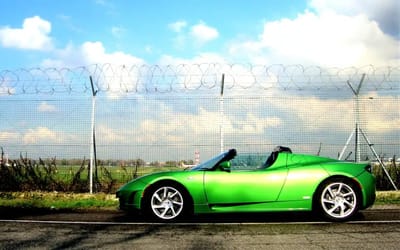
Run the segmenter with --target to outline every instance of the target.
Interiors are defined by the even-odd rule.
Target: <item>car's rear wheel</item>
[[[357,189],[355,188],[353,183],[344,179],[339,178],[330,180],[325,183],[320,187],[316,198],[319,211],[321,212],[323,216],[330,220],[337,221],[345,221],[351,218],[357,212],[359,208],[359,204],[361,201],[357,193]]]
[[[179,188],[173,185],[167,184],[162,184],[164,185],[159,185],[151,189],[146,200],[146,210],[145,212],[155,219],[166,221],[179,219],[183,217],[186,211],[187,205],[185,199],[185,195],[183,191]]]

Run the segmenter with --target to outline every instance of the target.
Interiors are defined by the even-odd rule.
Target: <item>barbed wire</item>
[[[223,74],[225,88],[230,89],[234,88],[245,89],[257,88],[262,89],[300,90],[308,90],[317,91],[348,88],[348,84],[359,84],[360,80],[364,74],[363,85],[363,91],[392,90],[400,90],[400,66],[376,67],[372,65],[361,67],[335,68],[329,68],[317,66],[289,65],[273,65],[232,64],[204,63],[202,64],[151,65],[130,65],[98,64],[73,68],[24,68],[13,70],[0,70],[0,95],[47,94],[52,95],[58,93],[74,94],[72,93],[92,93],[92,87],[90,79],[91,77],[96,91],[105,92],[128,93],[164,93],[203,90],[220,88]]]

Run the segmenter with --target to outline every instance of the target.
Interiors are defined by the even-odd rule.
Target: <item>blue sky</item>
[[[141,1],[113,0],[54,1],[48,0],[14,1],[0,1],[2,13],[0,20],[0,69],[11,69],[23,67],[48,67],[79,66],[96,63],[163,64],[176,64],[183,61],[188,63],[197,61],[238,62],[254,63],[258,64],[293,63],[336,66],[372,65],[389,65],[398,64],[400,55],[399,49],[400,43],[399,16],[400,2],[396,0],[367,0],[363,1],[349,0],[268,0],[229,1],[225,0],[214,1],[204,0],[171,1],[163,0]]]
[[[138,1],[132,0],[83,0],[79,1],[63,0],[15,0],[0,2],[0,73],[21,68],[71,68],[96,64],[131,65],[154,64],[167,65],[206,63],[240,63],[256,65],[291,64],[314,65],[324,67],[358,67],[366,65],[400,67],[400,0],[241,0],[187,0],[183,1],[161,0]],[[219,130],[218,121],[209,127],[209,120],[219,121],[218,103],[189,103],[185,99],[172,102],[166,99],[149,101],[137,94],[135,103],[129,102],[123,111],[116,109],[98,115],[97,134],[103,144],[125,144],[128,137],[134,145],[146,142],[155,143],[161,138],[166,143],[187,145],[192,133],[198,138],[214,140],[216,135],[211,133]],[[10,102],[4,94],[15,87],[4,80],[0,85],[0,101],[3,119],[0,125],[0,146],[11,142],[16,144],[14,154],[18,154],[22,145],[43,151],[38,145],[60,145],[62,151],[65,145],[73,145],[88,141],[81,133],[90,129],[87,119],[90,108],[90,93],[86,92],[84,103],[76,103],[64,95],[51,95],[44,100],[34,95],[10,96]],[[290,126],[284,118],[297,117],[296,127],[309,129],[309,134],[315,134],[315,128],[309,125],[310,121],[318,121],[323,129],[322,134],[333,131],[342,133],[343,138],[332,138],[344,142],[353,127],[353,97],[350,89],[345,98],[338,96],[322,99],[311,96],[298,96],[292,93],[269,93],[270,95],[285,96],[290,102],[290,108],[282,107],[280,103],[269,100],[270,110],[264,111],[266,102],[256,103],[247,110],[225,116],[226,133],[267,136],[276,128],[278,137],[282,124]],[[382,103],[370,107],[383,107],[386,112],[375,112],[373,121],[368,122],[367,131],[394,136],[388,137],[396,141],[399,135],[400,120],[397,115],[399,109],[398,94],[396,87]],[[119,96],[109,96],[103,100],[107,105],[98,108],[103,112],[116,103]],[[338,124],[337,119],[325,119],[326,114],[349,122]],[[379,100],[381,93],[369,93],[373,98],[369,102]],[[238,103],[231,108],[241,110],[247,105]],[[107,86],[112,90],[120,86],[118,81]],[[298,136],[286,134],[284,143]],[[116,115],[117,123],[106,119],[111,115]],[[22,86],[35,93],[36,89],[27,85]],[[84,91],[82,85],[77,92]]]

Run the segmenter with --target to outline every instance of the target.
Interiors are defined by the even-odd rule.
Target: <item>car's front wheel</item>
[[[317,193],[317,205],[319,210],[327,219],[335,221],[345,221],[349,219],[358,211],[359,205],[360,200],[355,187],[354,188],[354,184],[344,179],[338,179],[331,180],[322,185]]]
[[[164,221],[169,220],[173,220],[182,218],[185,212],[187,206],[184,193],[181,189],[172,185],[165,184],[157,186],[151,189],[146,200],[146,213],[159,220],[163,220]]]

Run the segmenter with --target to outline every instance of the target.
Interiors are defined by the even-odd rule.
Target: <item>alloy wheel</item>
[[[355,190],[349,185],[345,183],[341,182],[335,182],[333,183],[329,183],[323,190],[321,196],[321,206],[325,214],[329,217],[336,219],[345,219],[351,216],[356,211],[357,207],[357,196]]]
[[[180,191],[173,187],[169,186],[164,186],[157,189],[152,195],[150,203],[153,213],[159,218],[165,220],[173,219],[178,217],[182,213],[184,205],[184,200],[182,195]]]

